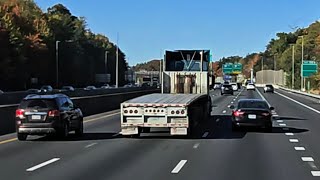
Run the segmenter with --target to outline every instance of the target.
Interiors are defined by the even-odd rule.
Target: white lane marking
[[[305,148],[303,147],[295,147],[293,148],[297,151],[305,151]]]
[[[311,171],[311,174],[314,176],[320,176],[320,171]]]
[[[235,103],[233,102],[232,100],[231,104]]]
[[[87,148],[92,147],[93,146],[97,144],[98,143],[92,143],[84,147]]]
[[[50,160],[49,160],[38,165],[32,167],[26,170],[26,171],[30,172],[45,166],[57,161],[61,159],[59,158],[54,158]]]
[[[283,130],[288,131],[290,129],[288,128],[283,128]]]
[[[221,113],[226,113],[226,110],[225,110]]]
[[[293,136],[295,134],[291,133],[285,133],[285,135],[289,136]]]
[[[219,118],[215,121],[218,122],[220,121],[220,118]]]
[[[229,108],[232,106],[230,105],[226,106]]]
[[[302,161],[307,162],[313,162],[315,160],[311,157],[301,157]]]
[[[196,143],[193,147],[195,149],[197,149],[199,147],[200,143]]]
[[[266,101],[269,106],[272,106],[270,104],[260,92],[258,88],[257,91],[261,98]]]
[[[278,123],[282,123],[284,121],[282,120],[277,120]]]
[[[282,123],[280,124],[278,125],[280,126],[286,126],[286,124]]]
[[[236,99],[233,99],[234,102]]]
[[[294,143],[298,143],[300,141],[297,139],[289,139],[289,142]]]
[[[274,92],[277,94],[294,102],[304,107],[317,113],[320,114],[320,111],[319,111],[315,109],[300,102],[289,97],[284,95],[277,92]]]
[[[276,117],[280,116],[277,114],[272,115],[275,117]]]
[[[175,174],[179,173],[179,172],[185,164],[186,164],[187,160],[181,160],[171,172],[171,173]]]
[[[202,137],[203,138],[207,137],[209,133],[210,132],[205,132]]]

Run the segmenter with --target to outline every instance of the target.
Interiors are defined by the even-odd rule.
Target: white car
[[[231,84],[232,86],[233,91],[238,91],[238,85],[234,83]]]
[[[255,92],[255,85],[251,83],[249,83],[246,87],[247,90],[254,90]]]

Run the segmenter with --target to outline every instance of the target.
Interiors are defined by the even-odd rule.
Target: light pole
[[[118,83],[118,74],[119,62],[117,61],[119,61],[118,57],[119,59],[118,55],[119,57],[118,50],[119,50],[118,45],[119,47],[118,42],[118,34],[117,32],[117,37],[116,52],[116,87],[117,89],[119,84]]]
[[[295,68],[294,61],[295,60],[294,57],[294,52],[295,48],[293,47],[295,47],[293,43],[292,46],[292,80],[291,78],[292,82],[292,86],[291,84],[293,90],[294,88],[294,73],[295,69],[293,68]]]
[[[274,85],[276,84],[275,81],[276,65],[276,54],[274,54],[274,72],[273,73]]]
[[[62,41],[57,40],[56,43],[56,86],[58,89],[59,85],[59,43]],[[73,42],[73,40],[66,40],[63,42]]]
[[[262,85],[264,82],[264,70],[263,72],[264,68],[263,69],[264,61],[263,63],[264,60],[262,55],[262,69],[261,67],[262,71]]]

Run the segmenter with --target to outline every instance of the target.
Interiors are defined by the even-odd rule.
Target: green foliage
[[[135,66],[133,68],[134,71],[160,71],[160,60],[153,60],[143,63],[138,64]]]
[[[101,34],[95,34],[88,29],[86,21],[84,17],[75,17],[66,7],[61,4],[54,5],[44,12],[37,6],[33,0],[24,1],[18,0],[2,0],[0,3],[0,45],[1,49],[0,60],[0,89],[22,89],[30,87],[30,78],[34,77],[38,78],[41,84],[55,84],[55,50],[56,41],[60,41],[59,46],[59,71],[61,84],[68,84],[82,86],[94,83],[95,74],[104,73],[105,52],[108,51],[108,61],[107,68],[112,78],[112,83],[115,83],[115,67],[116,45],[110,42],[108,38]],[[119,48],[119,76],[120,84],[124,84],[124,73],[127,69],[127,64],[125,60],[125,55]],[[73,42],[66,42],[71,39]]]

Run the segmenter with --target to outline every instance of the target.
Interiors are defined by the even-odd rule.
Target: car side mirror
[[[235,107],[236,106],[232,105],[231,104],[230,109],[235,109]]]
[[[271,111],[275,109],[274,107],[271,107],[269,108]]]

